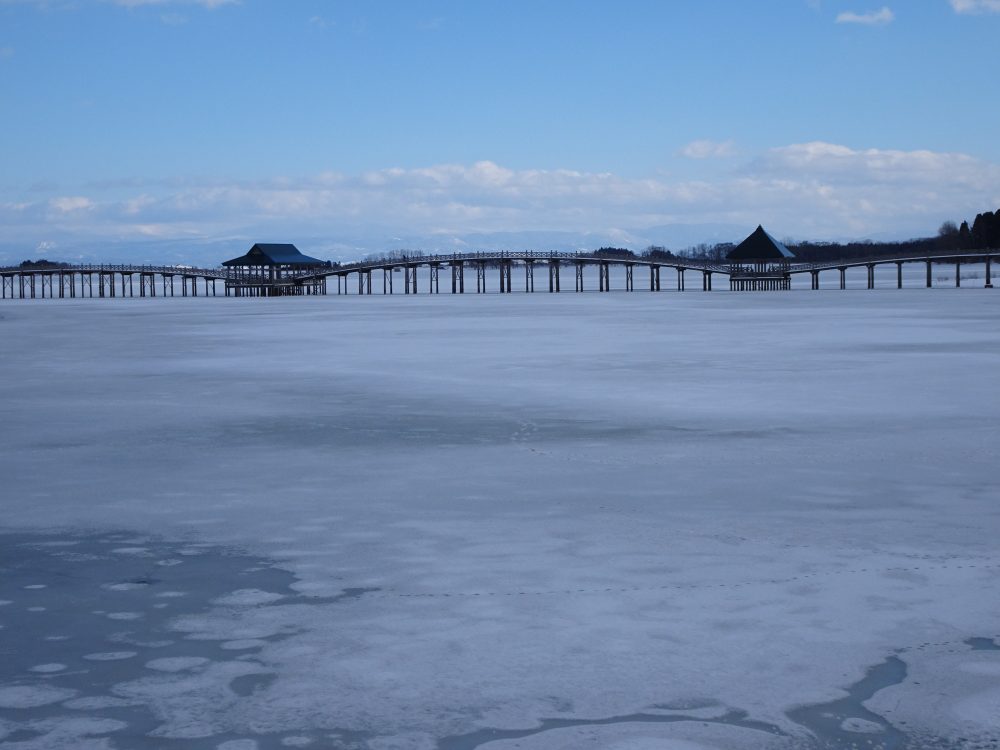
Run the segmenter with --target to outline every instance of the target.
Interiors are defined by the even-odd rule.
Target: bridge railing
[[[961,250],[957,249],[939,250],[932,253],[923,253],[905,252],[886,254],[875,254],[871,255],[822,261],[800,262],[791,264],[790,268],[791,272],[798,272],[816,270],[828,270],[840,267],[845,267],[894,262],[912,262],[929,261],[933,262],[948,259],[981,259],[987,256],[1000,256],[1000,250],[986,248]]]
[[[185,276],[228,281],[242,284],[269,285],[313,280],[333,275],[384,269],[464,262],[540,261],[603,262],[625,265],[653,266],[728,274],[733,268],[729,262],[676,257],[672,258],[611,257],[592,252],[502,251],[477,251],[473,252],[376,258],[322,267],[297,270],[282,269],[280,278],[272,279],[269,273],[257,273],[236,268],[203,268],[173,265],[97,264],[12,266],[0,267],[0,274],[7,275],[22,273],[89,273],[154,274],[168,276]],[[1000,253],[997,249],[976,249],[972,250],[942,250],[924,254],[908,252],[823,261],[793,262],[788,267],[789,274],[863,265],[895,262],[940,261],[947,259],[997,257]]]

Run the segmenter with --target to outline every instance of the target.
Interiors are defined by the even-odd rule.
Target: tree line
[[[968,220],[957,225],[952,221],[945,221],[940,227],[936,236],[891,242],[862,241],[845,243],[832,242],[788,241],[784,243],[799,260],[810,262],[819,262],[904,253],[931,254],[935,251],[994,249],[1000,247],[1000,209],[977,214],[970,227]],[[722,261],[735,246],[733,243],[718,243],[713,245],[702,244],[679,251],[676,255],[665,248],[652,246],[637,255],[632,253],[633,257],[665,259],[678,256],[693,259]],[[601,248],[598,253],[610,252],[621,253],[623,249]]]

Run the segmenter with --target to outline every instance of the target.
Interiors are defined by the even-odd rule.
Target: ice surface
[[[120,699],[144,707],[146,719],[112,712],[138,733],[201,745],[254,741],[261,749],[309,739],[316,747],[471,748],[757,748],[812,741],[790,710],[840,701],[893,654],[908,667],[902,682],[880,685],[863,706],[904,733],[957,747],[958,739],[998,736],[996,652],[971,649],[968,639],[996,639],[1000,620],[999,399],[1000,294],[965,288],[770,293],[561,294],[361,297],[14,302],[0,306],[0,459],[5,528],[82,539],[74,546],[44,548],[72,572],[74,555],[94,555],[88,535],[122,533],[106,544],[91,604],[75,612],[81,580],[36,570],[15,590],[2,589],[4,631],[70,635],[55,654],[38,653],[22,667],[0,666],[0,719],[25,732],[35,710],[54,723],[80,714],[65,701]],[[834,722],[864,742],[884,727],[860,710]],[[74,671],[110,668],[100,696]],[[276,563],[296,577],[286,587],[266,579]],[[29,667],[59,661],[66,673],[34,674]],[[192,666],[175,672],[143,668],[159,660]],[[99,663],[94,656],[129,651],[143,656]],[[117,622],[92,611],[141,615]]]

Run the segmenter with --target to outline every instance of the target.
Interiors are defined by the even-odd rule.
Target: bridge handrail
[[[365,260],[316,268],[297,270],[283,270],[280,278],[272,279],[268,273],[247,272],[241,269],[224,267],[212,268],[142,264],[69,264],[54,266],[0,266],[0,274],[7,275],[22,273],[142,273],[266,284],[300,281],[353,272],[461,262],[536,261],[603,262],[633,266],[662,267],[729,274],[732,268],[729,262],[677,257],[671,258],[611,257],[594,252],[542,251],[478,251],[463,253],[406,256]],[[789,263],[787,273],[799,273],[880,263],[932,261],[955,258],[980,258],[1000,255],[1000,250],[987,248],[964,250],[939,250],[932,253],[905,252],[828,260]]]

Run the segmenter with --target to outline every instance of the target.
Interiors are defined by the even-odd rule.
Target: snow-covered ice
[[[0,464],[4,510],[0,543],[0,625],[25,651],[0,662],[0,735],[15,747],[130,746],[124,735],[169,738],[173,746],[387,748],[749,748],[810,747],[817,739],[891,744],[899,737],[937,747],[989,747],[1000,735],[1000,651],[985,646],[1000,637],[1000,441],[1000,294],[966,287],[737,294],[725,292],[420,296],[12,302],[0,305]]]

